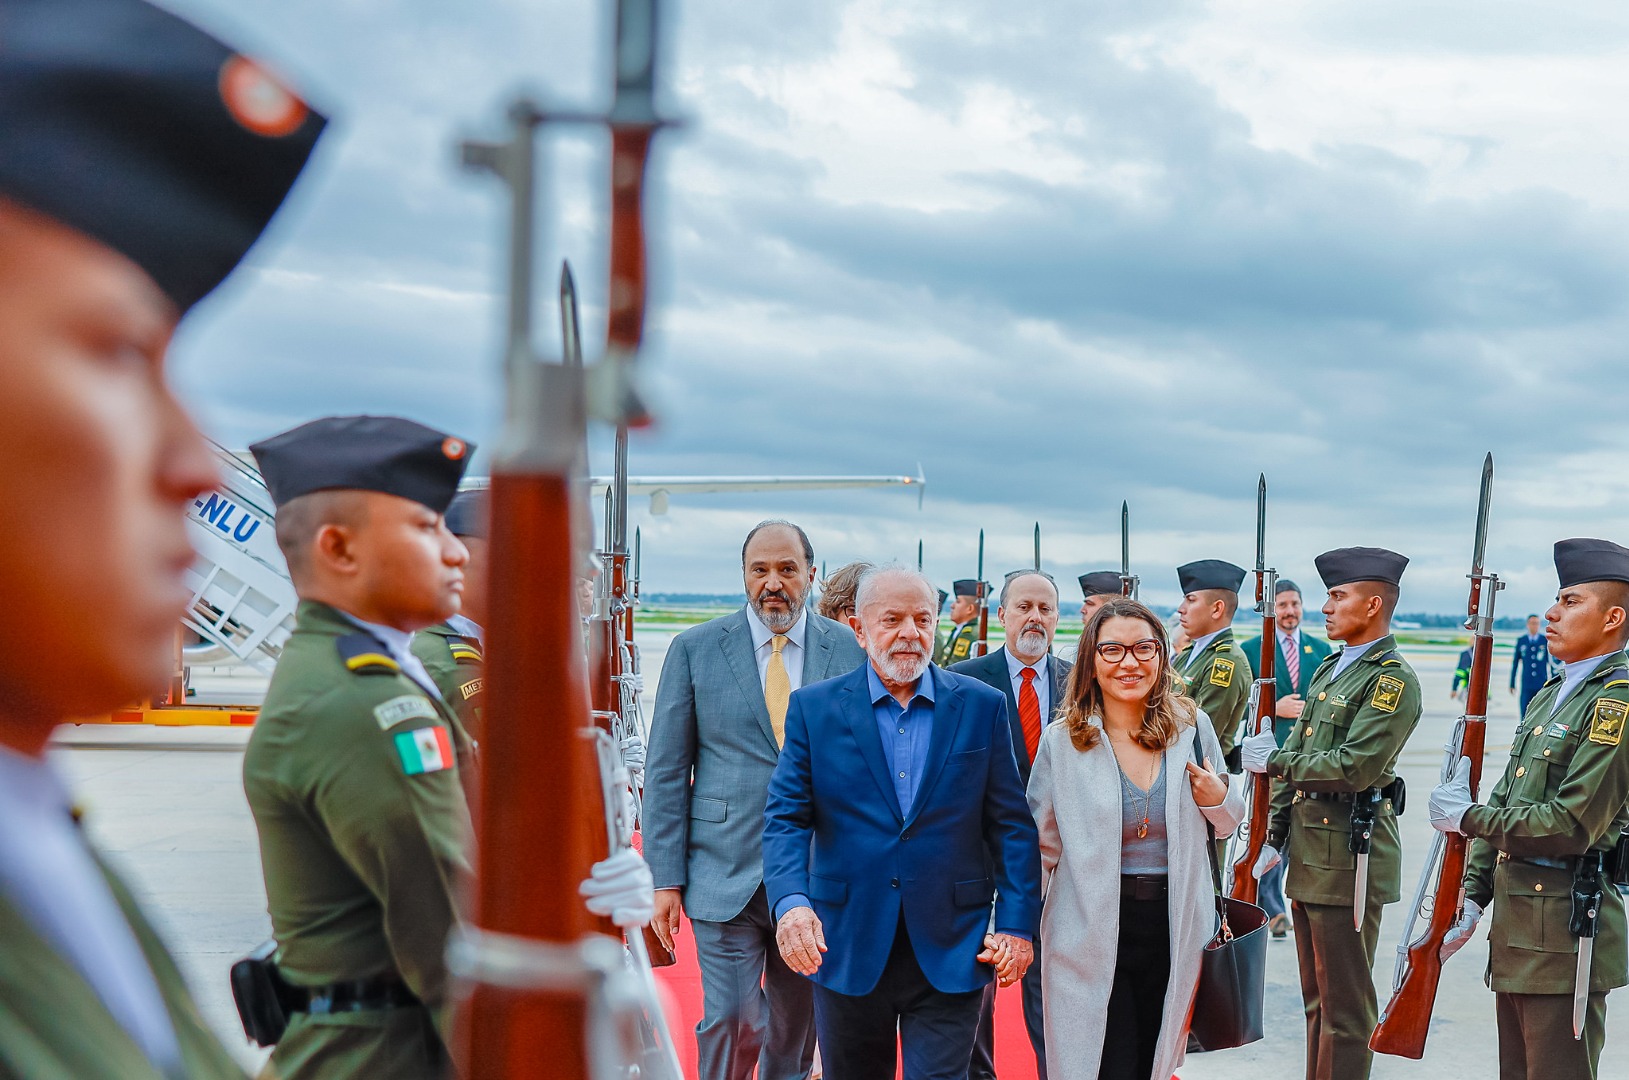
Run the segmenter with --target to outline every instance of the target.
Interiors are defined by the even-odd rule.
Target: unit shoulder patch
[[[1214,661],[1210,673],[1209,680],[1212,685],[1227,687],[1231,686],[1235,665],[1234,661],[1227,658],[1218,656]]]
[[[1389,675],[1382,675],[1377,681],[1369,704],[1378,710],[1390,713],[1396,711],[1406,686],[1401,680]]]
[[[1625,723],[1629,718],[1629,702],[1612,698],[1602,698],[1596,702],[1592,716],[1588,736],[1590,742],[1602,745],[1616,746],[1621,742]]]
[[[478,678],[459,685],[459,690],[464,700],[468,700],[472,697],[484,690],[484,678]]]
[[[417,718],[438,719],[438,715],[432,703],[421,695],[407,694],[390,699],[375,707],[373,713],[381,728],[387,730],[407,720]]]

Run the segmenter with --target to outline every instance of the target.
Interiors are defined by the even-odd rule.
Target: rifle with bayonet
[[[1251,735],[1273,730],[1276,712],[1276,655],[1278,650],[1275,618],[1276,569],[1266,566],[1265,547],[1266,483],[1264,473],[1258,479],[1257,512],[1255,611],[1262,617],[1262,635],[1257,677],[1252,685],[1249,707]],[[1252,870],[1264,847],[1270,814],[1271,785],[1267,776],[1246,772],[1248,817],[1234,841],[1237,856],[1232,860],[1229,896],[1253,904],[1257,903],[1259,883]]]
[[[988,651],[989,588],[985,578],[984,562],[985,540],[984,530],[980,529],[977,562],[977,579],[976,596],[978,608],[977,635],[970,652],[971,657],[980,657],[986,655]]]
[[[1468,839],[1459,833],[1436,833],[1415,894],[1410,917],[1398,950],[1393,992],[1368,1043],[1375,1052],[1418,1059],[1423,1054],[1442,967],[1440,951],[1445,937],[1462,915]],[[1473,799],[1479,787],[1484,753],[1489,682],[1491,675],[1495,597],[1505,583],[1484,569],[1493,476],[1493,459],[1489,452],[1483,466],[1473,553],[1466,627],[1474,633],[1465,715],[1459,719],[1446,749],[1441,778],[1449,780],[1462,757],[1470,760],[1470,786]],[[1413,936],[1416,923],[1424,918],[1426,925],[1418,937]]]
[[[1039,523],[1037,521],[1034,526],[1033,549],[1033,569],[1038,572],[1041,570],[1041,531]]]
[[[632,371],[645,305],[641,194],[648,141],[659,124],[652,107],[657,33],[655,0],[619,0],[616,24],[616,96],[609,116],[548,114],[521,98],[509,109],[510,136],[501,143],[465,142],[463,162],[502,179],[511,198],[505,420],[493,460],[491,484],[491,621],[486,673],[492,722],[483,750],[470,913],[447,946],[449,970],[456,983],[453,1047],[460,1074],[476,1080],[512,1080],[536,1075],[538,1048],[546,1048],[549,1076],[564,1080],[608,1080],[650,1061],[640,1033],[664,1047],[662,1074],[678,1076],[639,934],[623,943],[583,905],[577,886],[610,850],[606,798],[623,799],[604,756],[606,736],[592,727],[575,587],[588,549],[580,543],[582,450],[587,412],[620,425],[645,421],[632,389]],[[611,340],[605,358],[591,369],[545,362],[536,354],[532,330],[537,128],[550,121],[609,123],[613,132]],[[549,837],[549,858],[536,858],[539,836]],[[548,783],[537,783],[538,769],[548,769]]]
[[[1139,590],[1139,578],[1131,574],[1129,559],[1129,512],[1128,503],[1123,501],[1121,519],[1121,569],[1120,573],[1122,593],[1123,597],[1136,598]]]

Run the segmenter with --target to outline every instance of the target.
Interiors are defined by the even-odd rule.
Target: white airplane
[[[917,475],[843,475],[809,476],[746,475],[688,476],[630,476],[626,485],[630,496],[649,496],[652,515],[664,515],[668,512],[670,496],[677,494],[703,494],[776,491],[850,490],[891,486],[915,486],[918,490],[920,504],[925,495],[926,480],[919,464]],[[591,497],[598,504],[613,482],[611,476],[590,477]],[[461,489],[478,490],[489,486],[489,477],[475,477],[464,480]]]

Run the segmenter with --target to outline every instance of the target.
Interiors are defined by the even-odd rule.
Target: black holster
[[[1596,934],[1603,891],[1602,869],[1605,852],[1591,851],[1577,859],[1571,887],[1571,898],[1572,902],[1569,929],[1573,936],[1581,938],[1593,938]]]
[[[1621,889],[1629,888],[1629,832],[1619,833],[1615,846],[1608,856],[1609,876],[1613,884]]]
[[[1236,745],[1224,755],[1224,761],[1227,771],[1233,775],[1239,775],[1243,773],[1242,758],[1242,746]]]
[[[280,1040],[287,1028],[290,1014],[303,1006],[302,995],[282,978],[273,959],[277,947],[275,941],[267,941],[231,966],[230,975],[232,993],[245,1034],[252,1041],[261,1047],[272,1047]]]
[[[1370,853],[1379,802],[1382,797],[1382,788],[1370,788],[1354,793],[1350,818],[1349,851],[1355,855],[1366,855]]]

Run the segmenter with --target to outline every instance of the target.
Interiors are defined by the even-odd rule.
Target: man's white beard
[[[880,653],[868,651],[869,656],[879,671],[891,682],[897,684],[913,683],[919,679],[926,670],[930,660],[926,652],[919,648],[909,652]]]
[[[1018,650],[1022,655],[1038,657],[1048,651],[1048,644],[1045,633],[1039,630],[1027,629],[1020,633],[1017,643]]]

